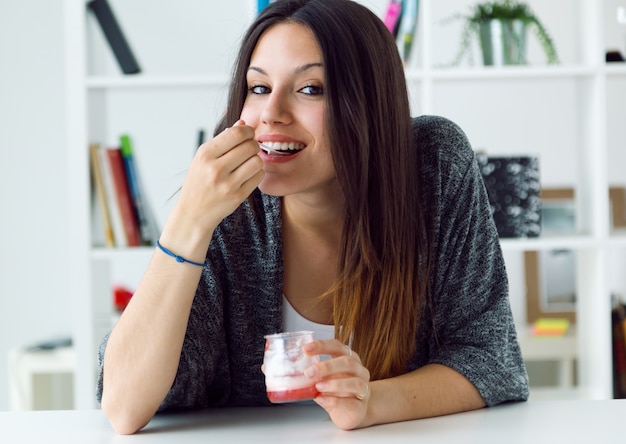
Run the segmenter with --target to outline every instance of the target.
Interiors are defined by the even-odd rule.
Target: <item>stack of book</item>
[[[120,147],[103,148],[96,144],[90,145],[90,155],[93,189],[102,224],[105,245],[109,247],[134,247],[144,245],[151,245],[155,243],[159,233],[154,215],[150,209],[144,194],[134,158],[132,145],[129,135],[121,135],[120,140]]]
[[[396,40],[397,46],[400,54],[405,64],[409,63],[416,34],[418,20],[419,6],[419,0],[389,0],[387,7],[382,18],[384,23]],[[257,12],[259,13],[266,7],[275,0],[257,0]]]
[[[416,33],[417,27],[419,7],[419,0],[390,0],[384,15],[383,20],[386,26],[395,38],[401,56],[405,64],[409,62]]]
[[[531,330],[533,336],[540,337],[558,337],[563,336],[567,333],[570,324],[569,320],[562,318],[539,318],[533,324]]]

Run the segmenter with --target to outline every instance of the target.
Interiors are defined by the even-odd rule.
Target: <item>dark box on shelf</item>
[[[476,155],[488,194],[494,220],[500,237],[505,238],[536,237],[540,235],[541,229],[541,215],[539,162],[538,158],[530,156],[508,157],[494,157],[481,154]]]

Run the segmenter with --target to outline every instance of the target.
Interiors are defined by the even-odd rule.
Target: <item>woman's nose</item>
[[[285,95],[278,91],[274,91],[267,96],[267,100],[260,115],[261,122],[268,125],[287,124],[291,122],[291,114],[288,99]]]

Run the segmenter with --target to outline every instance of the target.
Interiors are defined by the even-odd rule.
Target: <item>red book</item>
[[[138,223],[130,190],[122,154],[120,148],[109,148],[107,151],[107,156],[109,160],[116,192],[116,199],[118,204],[126,235],[128,246],[137,246],[141,245],[141,240]]]
[[[626,328],[626,309],[621,302],[617,302],[612,311],[612,328],[613,332],[612,336],[613,346],[613,397],[616,399],[622,399],[626,398],[626,338],[625,334]]]

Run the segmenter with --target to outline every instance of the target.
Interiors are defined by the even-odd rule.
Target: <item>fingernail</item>
[[[310,378],[314,377],[316,375],[317,371],[315,366],[311,366],[305,370],[305,375]]]
[[[315,387],[318,391],[322,392],[326,390],[328,388],[328,384],[325,382],[318,382]]]
[[[302,346],[304,351],[310,352],[315,350],[315,344],[312,342],[308,343],[307,343]]]

